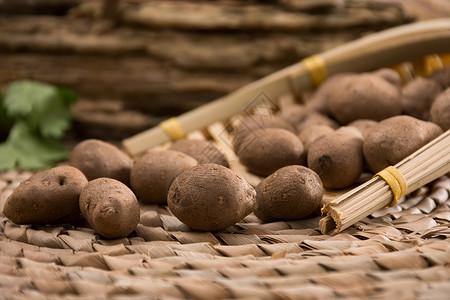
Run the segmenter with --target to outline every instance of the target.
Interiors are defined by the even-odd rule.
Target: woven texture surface
[[[336,236],[321,235],[318,226],[319,217],[290,222],[260,223],[254,215],[249,215],[241,222],[221,232],[193,232],[170,214],[165,206],[142,206],[141,221],[135,232],[127,238],[116,240],[104,240],[88,228],[67,226],[57,227],[17,226],[0,214],[0,299],[73,299],[77,298],[134,299],[175,298],[203,299],[249,298],[266,299],[310,299],[359,298],[446,299],[450,293],[450,215],[450,177],[442,177],[405,198],[395,207],[383,209],[364,219]],[[31,174],[26,172],[9,172],[0,174],[0,208],[15,187]]]

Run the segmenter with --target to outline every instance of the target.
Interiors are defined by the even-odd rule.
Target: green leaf
[[[66,130],[70,127],[71,121],[71,114],[69,106],[77,101],[75,93],[68,89],[64,88],[59,88],[49,85],[32,81],[19,81],[11,84],[5,98],[5,104],[7,111],[10,116],[19,117],[28,121],[28,124],[32,130],[38,130],[43,137],[54,138],[61,138]]]
[[[62,87],[58,87],[57,90],[60,99],[61,99],[66,103],[70,105],[71,105],[77,102],[77,97],[76,93],[72,90],[67,88]]]
[[[0,144],[0,172],[3,171],[13,169],[16,165],[17,157],[13,147],[8,143],[2,143],[4,144]]]
[[[3,100],[0,94],[0,131],[3,130],[9,130],[11,127],[13,122],[11,118],[8,116]]]
[[[41,110],[54,98],[58,96],[57,89],[51,85],[27,80],[16,81],[11,84],[10,85],[5,96],[4,103],[9,116],[14,117],[25,117],[36,112]]]
[[[70,127],[72,116],[70,111],[66,104],[58,98],[53,98],[48,101],[47,105],[36,111],[28,117],[28,123],[31,129],[38,129],[40,133],[43,137],[56,138],[61,138],[64,134],[66,130]]]
[[[10,169],[16,167],[27,169],[35,170],[47,168],[52,166],[57,162],[67,158],[69,156],[70,152],[64,149],[63,145],[57,139],[41,137],[29,128],[27,123],[24,121],[20,121],[15,123],[6,142],[0,146],[2,158],[0,161],[0,170]]]

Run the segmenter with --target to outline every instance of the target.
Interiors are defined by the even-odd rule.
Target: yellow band
[[[325,80],[326,80],[328,76],[328,72],[326,66],[325,60],[320,55],[316,54],[306,58],[302,61],[303,64],[309,73],[315,86],[317,86]]]
[[[159,126],[170,136],[172,140],[177,140],[181,139],[185,137],[184,131],[176,117],[172,117],[160,123]]]
[[[393,206],[397,205],[399,198],[403,196],[406,192],[408,187],[405,179],[403,175],[393,166],[389,166],[373,176],[378,176],[382,178],[387,182],[390,187],[393,194],[393,199],[389,206]]]

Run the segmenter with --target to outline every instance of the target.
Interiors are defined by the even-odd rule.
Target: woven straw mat
[[[380,210],[336,236],[321,235],[318,229],[319,217],[296,221],[261,224],[254,215],[249,215],[241,222],[221,232],[193,232],[172,215],[165,206],[142,206],[141,220],[135,232],[127,238],[116,240],[104,240],[88,228],[20,226],[14,224],[0,214],[0,299],[217,299],[230,298],[265,299],[448,299],[450,295],[450,215],[450,177],[444,176],[401,200],[398,206]],[[11,171],[0,175],[0,210],[14,188],[32,173]]]

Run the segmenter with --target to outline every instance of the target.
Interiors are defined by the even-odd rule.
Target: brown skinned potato
[[[362,148],[363,143],[362,139],[362,135],[358,136],[344,132],[334,132],[322,136],[315,140],[310,146],[307,158],[308,163],[308,167],[317,173],[321,179],[324,187],[331,189],[340,189],[348,187],[355,183],[362,173],[364,164]]]
[[[242,164],[246,166],[249,171],[255,174],[263,176],[267,176],[282,167],[295,164],[303,164],[305,159],[303,144],[297,136],[293,133],[284,129],[276,128],[267,128],[255,131],[246,138],[242,144],[237,154]]]
[[[140,219],[140,210],[138,201],[132,191],[124,184],[116,180],[109,178],[99,178],[89,182],[83,189],[80,196],[79,206],[83,215],[96,233],[106,238],[120,238],[128,236],[136,227]]]
[[[390,165],[394,165],[442,133],[442,129],[437,125],[430,122],[423,121],[410,116],[403,115],[397,116],[381,121],[364,140],[363,150],[365,159],[373,173],[376,173]]]
[[[310,216],[320,205],[323,194],[323,188],[322,183],[318,175],[312,170],[302,166],[296,165],[291,165],[278,170],[260,182],[256,188],[257,195],[254,210],[255,215],[264,222],[280,220],[296,220]]]
[[[328,99],[328,104],[330,112],[335,119],[342,124],[346,124],[359,119],[368,119],[378,121],[400,114],[402,110],[401,94],[399,88],[388,82],[379,76],[368,73],[357,75],[347,76],[341,79],[331,87]]]
[[[77,168],[84,173],[88,180],[92,180],[97,178],[104,177],[112,178],[120,181],[127,185],[130,185],[130,171],[133,164],[133,160],[130,157],[115,146],[109,143],[100,140],[90,139],[81,142],[74,147],[69,160],[69,165]]]
[[[365,138],[378,123],[378,122],[371,120],[364,119],[360,119],[352,122],[348,124],[348,126],[357,128],[360,131],[364,138]]]
[[[233,225],[237,222],[241,220],[251,212],[254,204],[256,193],[254,189],[245,180],[232,170],[216,164],[202,164],[185,171],[175,178],[169,189],[168,198],[168,204],[171,211],[178,219],[193,229],[205,231],[217,231]]]
[[[430,113],[432,122],[440,126],[444,130],[442,131],[447,131],[450,127],[450,88],[449,88],[439,95],[432,105]]]
[[[441,92],[441,88],[439,84],[434,80],[428,79],[422,77],[418,77],[405,85],[402,90],[402,98],[403,110],[404,114],[423,120],[429,120],[430,116],[430,109],[435,99]]]
[[[247,136],[257,130],[265,128],[282,128],[295,133],[295,129],[285,120],[278,116],[272,116],[262,115],[254,114],[256,115],[251,115],[243,119],[241,123],[234,129],[233,136],[233,149],[237,154],[241,145]]]
[[[229,167],[229,164],[224,154],[217,149],[214,144],[210,142],[205,140],[191,139],[182,139],[174,142],[168,150],[172,150],[182,152],[196,159],[200,164],[205,163],[214,163]]]
[[[67,219],[71,219],[80,215],[79,202],[79,198],[82,188],[86,185],[88,181],[83,173],[77,169],[69,166],[60,166],[36,173],[20,184],[9,197],[5,203],[3,212],[8,219],[17,224],[53,224],[64,223]]]
[[[298,136],[299,138],[302,142],[304,146],[306,154],[309,150],[309,147],[313,141],[321,136],[322,136],[329,133],[334,132],[334,129],[326,125],[313,125],[303,129],[299,134]]]
[[[170,184],[176,176],[185,170],[197,165],[199,163],[194,158],[182,152],[170,150],[159,151],[155,150],[150,150],[141,157],[137,159],[131,171],[131,186],[140,201],[151,204],[167,204],[167,194]]]

